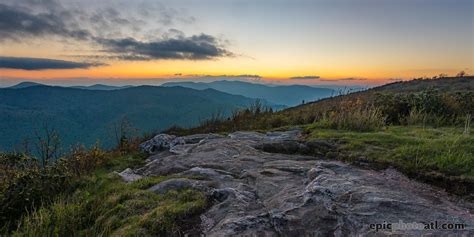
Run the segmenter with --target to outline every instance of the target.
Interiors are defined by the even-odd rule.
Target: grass
[[[164,236],[181,235],[183,230],[191,227],[192,221],[207,205],[207,200],[204,193],[189,189],[174,190],[162,195],[145,190],[150,187],[171,177],[148,177],[130,184],[125,183],[110,171],[123,169],[128,164],[139,164],[143,162],[143,156],[139,154],[130,154],[117,157],[109,162],[104,168],[99,169],[92,175],[83,179],[79,187],[72,195],[60,197],[50,205],[42,207],[23,218],[17,229],[12,235],[17,236],[137,236]]]
[[[102,171],[113,170],[123,170],[127,168],[132,168],[132,169],[140,167],[145,164],[145,161],[148,156],[147,154],[135,151],[131,152],[129,152],[122,154],[121,154],[114,158],[110,158],[107,162],[101,169]]]
[[[353,160],[362,158],[372,162],[388,164],[398,168],[404,172],[410,175],[433,172],[448,176],[456,176],[462,178],[474,178],[474,136],[463,133],[463,129],[451,127],[435,128],[412,126],[388,126],[384,130],[371,132],[357,132],[341,130],[326,129],[322,129],[314,125],[308,125],[305,130],[309,133],[307,140],[318,139],[327,139],[338,140],[343,144],[340,146],[341,152],[347,154],[346,159]]]
[[[326,113],[319,121],[315,122],[315,125],[324,128],[328,128],[348,130],[363,132],[380,130],[382,128],[386,125],[385,118],[382,114],[380,110],[372,106],[372,107],[359,108],[351,110],[344,110],[337,113],[333,112]]]

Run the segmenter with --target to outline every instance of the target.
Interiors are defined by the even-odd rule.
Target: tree
[[[54,128],[49,126],[47,122],[44,122],[42,126],[41,131],[36,130],[35,133],[36,140],[35,144],[36,152],[40,161],[42,166],[45,167],[52,161],[57,159],[60,155],[60,140],[58,132]]]
[[[260,99],[256,99],[253,104],[250,105],[250,111],[254,114],[252,115],[257,115],[261,112],[262,112],[264,106],[263,105],[261,100]]]
[[[122,150],[126,149],[130,143],[132,139],[134,134],[137,130],[137,129],[133,127],[131,123],[127,118],[123,118],[120,122],[116,123],[114,123],[114,130],[116,142],[119,149]]]

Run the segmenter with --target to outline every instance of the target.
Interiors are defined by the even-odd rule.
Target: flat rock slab
[[[161,182],[149,188],[148,190],[159,194],[164,194],[169,191],[172,190],[186,189],[189,188],[205,191],[209,188],[207,182],[205,181],[195,180],[184,178],[175,178],[177,179],[172,179]]]
[[[151,176],[177,174],[178,176],[201,177],[208,182],[185,179],[172,180],[152,188],[155,192],[163,192],[175,187],[189,187],[204,190],[213,201],[211,207],[201,215],[201,230],[205,236],[233,236],[237,235],[254,236],[384,236],[394,233],[408,235],[450,235],[472,234],[474,225],[473,204],[460,201],[441,190],[409,179],[393,169],[388,169],[382,172],[358,168],[337,161],[326,161],[308,156],[267,153],[261,149],[270,145],[276,147],[280,141],[284,147],[290,141],[297,142],[299,131],[290,131],[265,134],[250,132],[238,132],[225,137],[214,137],[210,139],[195,139],[192,148],[188,147],[182,153],[158,153],[150,157],[148,164],[133,173],[142,176]],[[466,230],[403,230],[375,229],[376,224],[401,223],[441,223],[464,224]],[[326,149],[334,145],[319,142],[310,146]],[[212,187],[205,187],[208,183],[212,183]]]

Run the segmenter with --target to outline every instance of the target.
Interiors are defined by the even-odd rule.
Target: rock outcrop
[[[264,134],[252,132],[235,132],[226,137],[217,135],[196,135],[178,138],[159,135],[142,147],[146,150],[154,153],[145,166],[134,171],[133,174],[144,176],[175,175],[182,178],[168,180],[149,189],[162,194],[170,189],[185,188],[194,188],[206,192],[213,204],[201,217],[201,233],[208,236],[232,236],[236,235],[257,236],[383,236],[395,233],[409,235],[433,234],[440,235],[473,233],[474,219],[472,203],[462,202],[437,188],[411,180],[393,169],[388,169],[381,172],[368,169],[357,168],[340,162],[318,159],[336,146],[325,141],[305,142],[299,141],[299,131],[293,131]],[[464,224],[466,230],[393,230],[377,228],[385,224],[400,223],[441,223]],[[271,153],[266,151],[288,153],[295,149],[301,149],[301,146],[313,150],[320,150],[319,155],[312,156]],[[192,180],[198,176],[200,180]],[[166,147],[164,151],[156,153]]]
[[[163,134],[158,134],[151,139],[141,144],[140,145],[140,149],[145,152],[151,154],[166,150],[180,154],[187,151],[186,147],[190,147],[184,145],[196,144],[202,141],[219,138],[223,138],[224,136],[216,134],[199,134],[180,137],[177,137],[173,135]]]

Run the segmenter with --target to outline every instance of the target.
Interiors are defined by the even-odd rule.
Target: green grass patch
[[[438,172],[447,176],[474,177],[474,135],[463,134],[463,129],[451,127],[436,128],[409,126],[389,126],[383,130],[375,132],[354,132],[341,130],[323,129],[310,125],[305,128],[309,135],[307,139],[334,139],[342,141],[341,151],[349,155],[349,159],[363,157],[371,161],[386,163],[390,164],[408,173],[413,174],[420,172]]]
[[[147,189],[159,183],[174,177],[171,176],[154,176],[150,177],[146,177],[129,184],[135,188],[142,189]]]
[[[124,154],[109,158],[107,162],[100,170],[104,170],[108,171],[113,170],[119,170],[121,171],[127,168],[132,168],[132,169],[140,167],[144,165],[145,161],[148,156],[147,154],[140,152],[132,152],[130,153]]]
[[[126,164],[138,164],[143,161],[143,156],[139,154],[119,156],[110,160],[104,168],[97,170],[95,174],[82,179],[78,189],[72,194],[59,197],[52,203],[28,214],[21,222],[17,230],[12,235],[17,236],[137,236],[159,236],[180,235],[187,226],[190,220],[204,210],[207,205],[207,200],[204,193],[189,189],[171,191],[163,195],[156,194],[145,189],[172,177],[163,176],[159,177],[148,177],[130,184],[124,183],[118,176],[111,173],[112,169],[119,171],[130,166]]]

